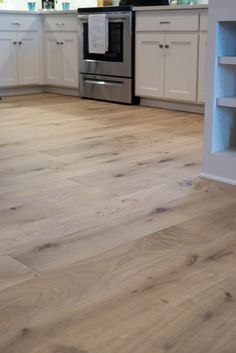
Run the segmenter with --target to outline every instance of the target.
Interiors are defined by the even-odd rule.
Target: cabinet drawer
[[[142,13],[136,12],[136,31],[198,31],[199,25],[198,14],[170,14],[170,12],[161,14],[158,12],[148,12]]]
[[[1,15],[0,16],[0,30],[3,31],[7,30],[8,32],[9,30],[16,31],[36,31],[39,29],[40,23],[40,16],[24,15],[17,15],[13,14],[9,15],[7,14],[3,14]]]
[[[71,16],[67,15],[67,16],[49,15],[50,16],[45,16],[44,21],[44,30],[47,31],[77,31],[78,29],[78,20],[77,16]]]
[[[201,14],[200,17],[200,30],[203,31],[207,31],[208,29],[208,15],[206,14]]]

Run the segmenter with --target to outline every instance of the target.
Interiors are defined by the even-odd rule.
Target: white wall
[[[3,0],[4,2],[0,4],[0,9],[23,10],[27,10],[27,0]],[[97,0],[64,0],[70,2],[71,6],[70,5],[70,9],[76,9],[79,7],[90,7],[97,6]],[[37,9],[41,9],[41,0],[30,0],[36,2]],[[56,9],[61,9],[61,4],[63,0],[57,0]]]

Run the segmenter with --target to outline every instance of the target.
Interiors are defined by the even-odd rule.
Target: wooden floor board
[[[0,352],[7,353],[218,353],[235,353],[236,341],[236,237],[236,188],[199,178],[202,160],[203,119],[201,115],[150,108],[93,101],[50,94],[3,98],[0,103]]]

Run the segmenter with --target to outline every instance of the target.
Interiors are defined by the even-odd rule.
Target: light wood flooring
[[[0,103],[0,353],[236,353],[236,188],[199,178],[202,158],[203,119],[201,115],[134,106],[119,105],[46,94],[21,97],[4,98]]]

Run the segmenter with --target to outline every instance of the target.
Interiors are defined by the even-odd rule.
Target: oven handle
[[[125,20],[129,18],[130,16],[130,14],[118,14],[112,13],[114,14],[107,14],[107,18],[110,20],[115,19]],[[88,19],[89,15],[80,15],[78,16],[79,20],[84,21],[88,21]]]
[[[106,86],[122,86],[123,84],[123,82],[119,81],[108,81],[110,80],[106,81],[102,80],[90,79],[85,79],[84,81],[85,83],[94,84]]]

